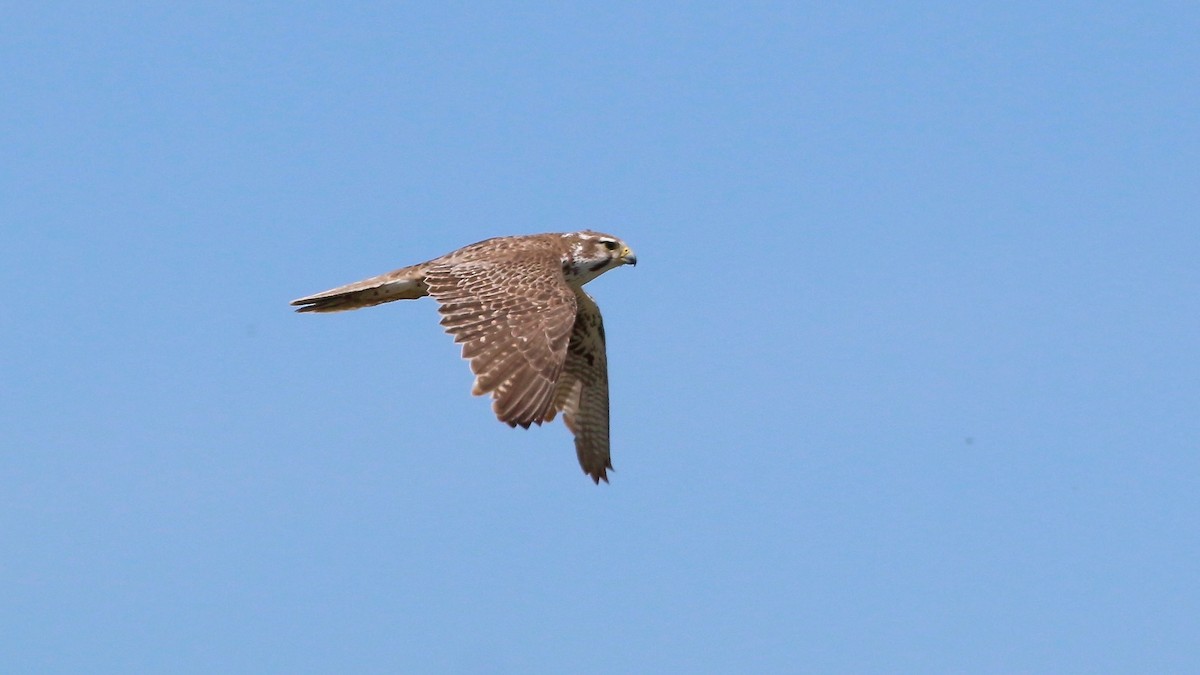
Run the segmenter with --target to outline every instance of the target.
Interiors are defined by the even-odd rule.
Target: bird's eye
[[[607,250],[611,251],[617,249],[618,245],[615,241],[611,240],[603,240],[603,244]]]

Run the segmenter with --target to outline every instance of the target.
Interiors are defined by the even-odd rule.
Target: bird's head
[[[568,253],[563,257],[564,271],[568,277],[582,284],[609,270],[626,264],[637,265],[637,258],[632,249],[619,238],[599,232],[585,230],[562,235],[568,242]]]

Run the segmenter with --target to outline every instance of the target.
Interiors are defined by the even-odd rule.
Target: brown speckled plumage
[[[525,428],[551,420],[560,412],[573,435],[581,468],[596,482],[607,479],[610,461],[608,383],[605,338],[600,310],[581,286],[604,272],[624,264],[636,264],[635,253],[619,239],[596,231],[494,238],[482,241],[429,261],[292,301],[300,312],[336,312],[429,295],[438,301],[441,323],[461,347],[476,377],[473,394],[491,393],[494,413],[504,423]]]

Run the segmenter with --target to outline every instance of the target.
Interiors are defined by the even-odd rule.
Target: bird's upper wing
[[[590,297],[581,290],[576,293],[577,310],[563,371],[555,396],[554,408],[563,412],[564,421],[573,434],[578,457],[582,469],[597,483],[601,480],[608,481],[606,471],[611,468],[609,433],[609,393],[605,337],[600,309]]]
[[[430,293],[440,304],[441,323],[462,347],[462,355],[469,360],[476,378],[473,394],[492,393],[494,411],[499,419],[511,426],[539,424],[553,417],[555,388],[561,374],[576,313],[576,296],[564,280],[560,255],[537,252],[527,252],[504,260],[476,260],[432,265],[426,269],[424,280]]]

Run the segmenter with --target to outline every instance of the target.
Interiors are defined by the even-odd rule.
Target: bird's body
[[[293,301],[300,312],[336,312],[431,295],[439,302],[443,327],[463,346],[462,351],[476,376],[473,394],[491,393],[496,417],[511,426],[541,425],[561,411],[568,428],[572,431],[581,467],[594,481],[607,480],[606,469],[610,469],[608,385],[604,329],[599,309],[581,286],[606,271],[624,264],[637,265],[633,251],[617,238],[593,231],[490,238],[435,259]]]

